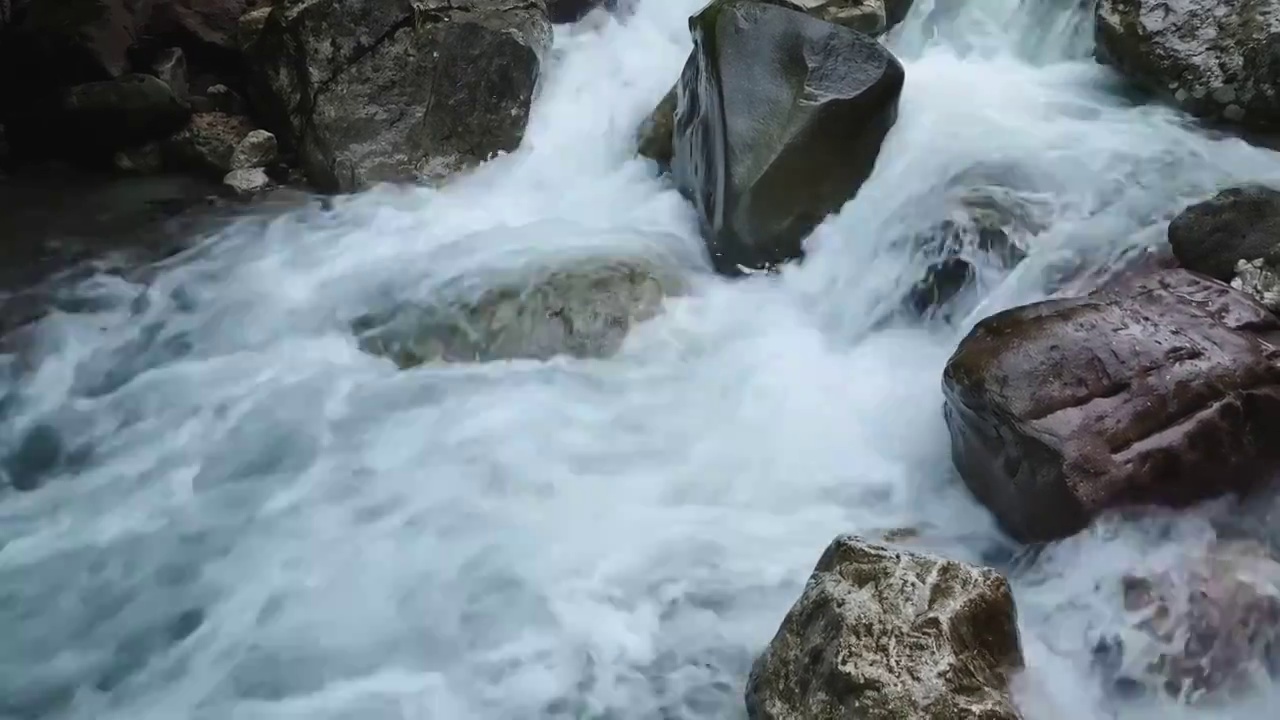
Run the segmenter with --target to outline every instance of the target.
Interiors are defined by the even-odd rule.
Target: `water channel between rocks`
[[[1109,718],[1090,668],[1091,640],[1117,624],[1118,599],[1095,588],[1129,570],[1159,563],[1210,532],[1195,512],[1173,520],[1096,529],[1021,563],[953,474],[941,412],[941,366],[968,326],[993,310],[1042,297],[1055,276],[1111,265],[1130,251],[1159,240],[1172,213],[1231,181],[1280,179],[1280,156],[1228,137],[1214,138],[1174,111],[1129,98],[1115,75],[1091,60],[1091,8],[1076,0],[918,2],[888,41],[908,70],[899,120],[866,187],[811,237],[809,261],[780,273],[728,283],[707,271],[691,210],[634,150],[633,131],[677,75],[690,46],[685,19],[703,0],[643,0],[632,17],[594,29],[560,27],[523,147],[442,190],[379,189],[273,219],[247,219],[136,282],[103,275],[67,291],[76,301],[41,322],[6,362],[1,435],[9,474],[40,469],[37,492],[0,491],[0,717],[114,720],[473,718],[739,718],[748,665],[773,634],[826,544],[838,533],[918,528],[913,545],[1011,573],[1030,670],[1017,683],[1030,720]],[[405,372],[358,350],[345,320],[387,297],[429,298],[442,287],[478,287],[509,270],[584,253],[642,257],[678,268],[690,288],[608,359],[428,365]],[[900,241],[943,220],[937,193],[976,175],[1011,188],[1041,228],[1013,273],[984,272],[982,301],[970,317],[926,326],[885,321],[924,266]],[[1125,705],[1118,717],[1266,717],[1261,706],[1187,710]]]

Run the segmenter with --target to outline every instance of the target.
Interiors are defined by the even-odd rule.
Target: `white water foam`
[[[1163,524],[1100,528],[1054,548],[1029,569],[1009,562],[1011,549],[953,475],[940,407],[940,369],[965,329],[984,313],[1044,296],[1062,272],[1104,266],[1159,237],[1173,212],[1228,182],[1280,175],[1275,154],[1197,130],[1177,112],[1131,100],[1116,77],[1090,60],[1090,9],[1076,0],[921,1],[889,40],[908,68],[900,118],[864,191],[812,236],[808,262],[778,274],[729,283],[709,275],[691,210],[646,161],[633,157],[633,130],[675,79],[690,45],[684,20],[702,0],[643,0],[627,21],[559,30],[524,146],[440,191],[383,188],[268,220],[245,220],[137,281],[102,276],[74,289],[75,309],[46,318],[10,357],[1,431],[10,481],[41,484],[37,491],[0,493],[0,718],[313,720],[561,718],[739,718],[748,665],[774,632],[825,545],[838,533],[921,527],[916,545],[968,561],[998,563],[1013,574],[1030,670],[1017,682],[1030,719],[1176,716],[1168,705],[1107,707],[1089,667],[1092,634],[1117,624],[1119,599],[1097,585],[1203,542],[1209,530],[1194,513]],[[429,297],[447,284],[481,287],[511,269],[585,254],[660,258],[688,274],[694,290],[634,332],[617,358],[434,366],[402,372],[357,350],[346,321],[386,298]],[[981,305],[953,325],[886,322],[925,263],[901,240],[942,220],[940,194],[955,177],[980,165],[1010,182],[1044,227],[1012,274],[988,268]],[[1256,718],[1268,711],[1239,705],[1191,717]]]

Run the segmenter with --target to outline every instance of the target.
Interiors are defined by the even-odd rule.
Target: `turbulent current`
[[[642,0],[626,19],[559,29],[522,148],[441,189],[382,188],[270,217],[246,217],[159,266],[77,282],[5,357],[0,446],[8,481],[0,493],[0,718],[112,720],[624,719],[742,718],[744,678],[834,535],[916,528],[914,546],[1003,569],[1013,581],[1029,668],[1016,683],[1029,719],[1266,717],[1268,701],[1183,711],[1162,702],[1111,704],[1090,665],[1092,643],[1119,622],[1114,580],[1127,570],[1168,562],[1212,532],[1200,514],[1101,526],[1030,558],[1004,540],[954,475],[941,411],[940,369],[968,326],[993,310],[1071,290],[1070,278],[1111,267],[1134,250],[1160,241],[1172,213],[1230,181],[1280,179],[1280,157],[1232,137],[1211,135],[1180,114],[1131,95],[1115,74],[1092,61],[1092,10],[1084,0],[921,0],[887,40],[908,70],[899,120],[862,192],[812,235],[805,264],[732,282],[710,274],[691,209],[634,149],[634,130],[675,78],[691,45],[685,19],[703,0]],[[691,289],[633,331],[613,358],[426,365],[406,372],[358,350],[348,320],[386,298],[427,298],[446,284],[473,286],[532,263],[552,263],[584,253],[650,258],[680,269]],[[1026,260],[1009,273],[988,267],[966,315],[919,323],[894,311],[927,262],[903,241],[944,220],[943,189],[976,173],[1000,178],[1030,215]]]

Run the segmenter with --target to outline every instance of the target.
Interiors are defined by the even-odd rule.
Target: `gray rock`
[[[214,178],[221,177],[232,170],[232,157],[238,146],[254,129],[252,122],[246,117],[215,112],[194,114],[184,128],[166,141],[164,145],[166,161],[174,167],[208,173]]]
[[[209,87],[204,93],[209,105],[208,111],[213,111],[239,115],[246,115],[246,106],[242,97],[237,93],[224,84],[216,84]]]
[[[1280,274],[1274,266],[1260,258],[1252,261],[1239,260],[1235,270],[1237,275],[1231,281],[1232,287],[1249,295],[1273,312],[1280,312]]]
[[[428,362],[479,362],[517,358],[544,359],[563,354],[579,357],[604,357],[615,353],[632,327],[659,314],[664,296],[680,292],[684,288],[678,277],[643,261],[587,261],[528,275],[523,280],[488,289],[476,297],[447,299],[432,305],[410,304],[359,318],[353,325],[364,351],[389,358],[404,369]]]
[[[1218,117],[1252,127],[1267,128],[1280,123],[1280,84],[1276,83],[1280,66],[1276,53],[1280,45],[1280,13],[1271,0],[1182,0],[1174,4],[1162,0],[1098,0],[1096,8],[1096,39],[1099,58],[1114,65],[1134,81],[1199,116]]]
[[[1003,311],[981,321],[960,344],[944,370],[945,419],[950,432],[953,461],[965,483],[1012,537],[1023,542],[1045,542],[1073,535],[1108,510],[1145,505],[1183,507],[1223,495],[1248,492],[1280,471],[1280,446],[1273,442],[1280,430],[1280,353],[1267,339],[1280,330],[1280,320],[1251,298],[1224,284],[1183,269],[1165,269],[1123,277],[1084,297],[1046,301]]]
[[[1173,219],[1168,228],[1168,239],[1175,255],[1182,266],[1226,282],[1233,279],[1238,261],[1264,258],[1271,262],[1280,261],[1280,191],[1258,185],[1250,185],[1223,190],[1212,198],[1190,206]]]
[[[1264,545],[1248,540],[1216,541],[1202,554],[1187,559],[1186,566],[1152,575],[1127,575],[1121,580],[1117,595],[1121,596],[1130,627],[1101,638],[1095,649],[1095,660],[1106,681],[1130,696],[1137,689],[1151,694],[1164,693],[1188,704],[1242,697],[1270,689],[1270,680],[1280,674],[1280,564]]]
[[[822,220],[852,198],[873,168],[883,139],[895,121],[905,74],[901,65],[882,45],[864,34],[813,17],[784,5],[747,0],[715,0],[690,20],[696,60],[687,64],[680,80],[674,135],[673,179],[697,209],[713,264],[720,271],[732,275],[744,268],[765,268],[803,256],[802,239]]]
[[[254,130],[247,134],[237,146],[232,155],[230,166],[232,170],[269,166],[277,160],[277,143],[274,135],[264,130]]]
[[[159,143],[148,143],[141,146],[120,150],[113,156],[113,163],[118,171],[133,174],[153,174],[161,172],[163,168],[163,157]]]
[[[153,65],[154,74],[169,86],[175,96],[181,100],[186,100],[189,95],[189,89],[186,59],[183,51],[179,48],[168,48],[160,53]]]
[[[752,669],[746,690],[747,715],[754,720],[804,720],[845,718],[863,720],[1016,720],[1020,717],[1008,691],[1007,674],[1023,666],[1015,607],[1007,581],[993,570],[975,567],[929,555],[874,544],[844,535],[826,549],[798,602],[786,616],[779,631]]]
[[[275,6],[269,5],[258,9],[249,11],[241,16],[238,21],[235,38],[237,46],[243,50],[249,50],[256,42],[266,25],[268,19]]]
[[[243,196],[252,195],[269,187],[273,184],[264,170],[260,168],[234,169],[223,178],[223,183],[232,190],[235,194]]]
[[[522,138],[543,54],[550,46],[551,30],[543,0],[295,0],[275,8],[252,49],[252,98],[286,149],[295,149],[310,180],[321,189],[350,191],[384,181],[430,180],[483,161],[498,152],[516,149]]]

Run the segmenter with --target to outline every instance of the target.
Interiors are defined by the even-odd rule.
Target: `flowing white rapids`
[[[1044,296],[1061,267],[1104,268],[1129,250],[1158,240],[1174,211],[1232,181],[1280,178],[1278,155],[1199,130],[1176,112],[1130,98],[1114,74],[1091,61],[1091,9],[1082,0],[921,0],[889,41],[908,69],[900,116],[868,185],[811,237],[809,261],[781,274],[728,283],[708,273],[690,207],[633,152],[633,130],[675,79],[690,46],[685,19],[703,0],[643,0],[627,21],[558,30],[524,147],[443,190],[380,189],[272,219],[249,219],[134,281],[106,275],[72,289],[64,310],[42,321],[7,362],[0,441],[9,480],[41,487],[0,491],[0,718],[97,720],[649,719],[739,718],[748,665],[772,635],[824,547],[837,533],[920,527],[919,546],[1011,572],[1029,665],[1017,688],[1030,720],[1181,716],[1169,704],[1107,706],[1089,664],[1096,633],[1119,622],[1114,580],[1125,570],[1161,564],[1210,537],[1206,522],[1191,513],[1165,524],[1100,528],[1021,564],[953,473],[940,409],[942,364],[975,317]],[[614,359],[428,366],[404,372],[358,351],[345,322],[385,297],[425,297],[445,283],[484,285],[494,274],[583,252],[655,257],[685,269],[693,290],[634,332]],[[1014,179],[1043,229],[1014,273],[984,273],[984,301],[973,317],[926,327],[884,321],[923,266],[899,240],[940,221],[939,188],[975,166]],[[1271,717],[1265,696],[1256,704],[1187,711],[1189,717]]]

